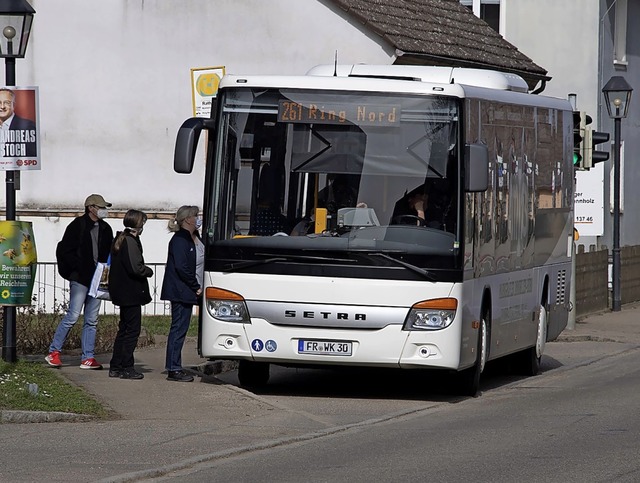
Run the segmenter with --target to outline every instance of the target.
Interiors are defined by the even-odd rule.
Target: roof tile
[[[541,79],[548,79],[546,70],[536,64],[457,0],[330,0],[338,7],[389,42],[393,47],[404,53],[395,63],[418,63],[416,58],[424,58],[424,64],[435,63],[442,65],[473,65],[480,68],[490,68],[518,73],[526,79],[532,88]]]

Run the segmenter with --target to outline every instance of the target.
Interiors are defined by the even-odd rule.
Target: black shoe
[[[109,372],[109,377],[121,377],[122,371],[123,370],[115,369],[110,369]]]
[[[192,375],[188,374],[181,370],[179,371],[168,371],[167,381],[168,380],[172,381],[185,382],[191,382],[195,379]]]
[[[144,378],[144,375],[142,373],[138,372],[132,367],[130,368],[126,368],[122,370],[120,374],[120,378],[125,379],[130,379],[139,380]]]

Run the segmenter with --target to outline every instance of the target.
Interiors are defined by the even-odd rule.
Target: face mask
[[[197,217],[195,221],[195,227],[196,229],[200,229],[202,225],[202,219],[201,217]]]
[[[104,208],[98,208],[96,212],[96,217],[99,219],[103,219],[107,217],[108,215],[108,210]]]

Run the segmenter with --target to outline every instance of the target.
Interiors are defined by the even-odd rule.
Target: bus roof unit
[[[518,75],[483,69],[431,66],[391,65],[368,65],[364,64],[342,65],[325,64],[316,66],[308,71],[307,75],[316,76],[358,77],[391,79],[446,84],[457,84],[526,93],[528,89],[527,83]]]

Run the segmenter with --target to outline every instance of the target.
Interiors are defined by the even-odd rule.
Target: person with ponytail
[[[125,229],[117,234],[111,250],[111,265],[109,275],[109,291],[113,304],[120,307],[120,315],[119,328],[114,342],[113,353],[110,363],[109,377],[118,377],[122,379],[143,379],[144,375],[134,369],[134,353],[141,330],[142,305],[148,304],[152,300],[147,279],[153,275],[153,270],[145,264],[140,236],[147,219],[147,215],[141,211],[131,209],[126,212],[123,221]]]
[[[182,366],[181,352],[190,323],[194,305],[196,305],[202,293],[202,275],[204,260],[204,249],[198,235],[198,230],[202,224],[198,207],[185,205],[178,209],[175,218],[169,221],[168,226],[169,231],[174,233],[169,243],[167,260],[161,293],[161,299],[171,301],[171,309],[172,321],[167,341],[166,358],[167,379],[171,381],[190,382],[194,379],[192,375],[185,372]]]

